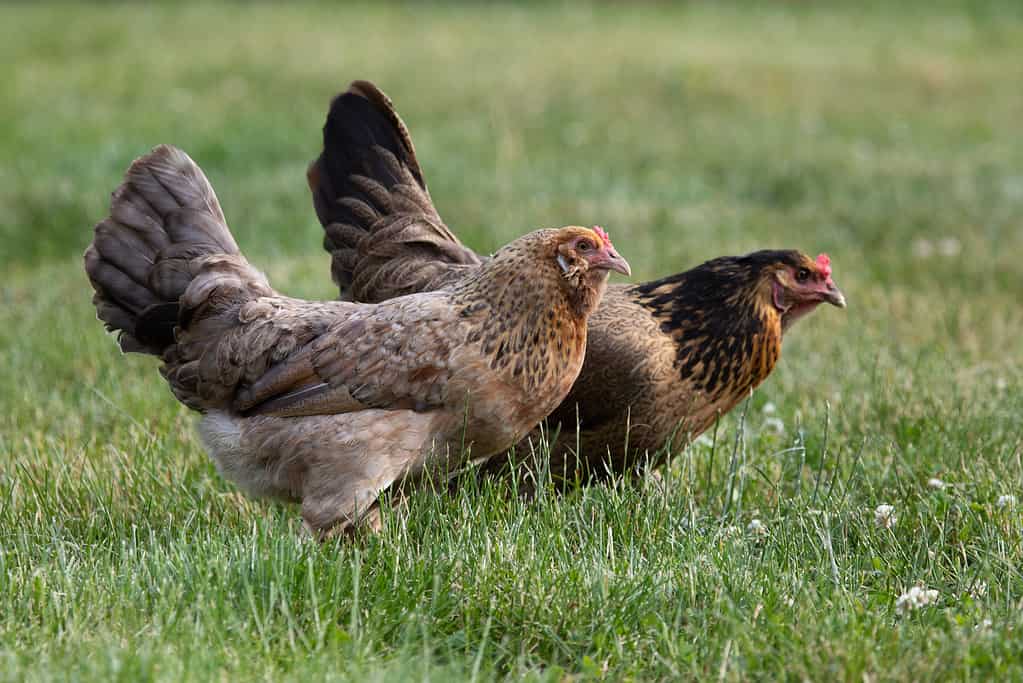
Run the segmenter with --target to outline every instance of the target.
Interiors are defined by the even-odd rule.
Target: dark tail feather
[[[443,223],[432,202],[410,136],[388,97],[370,82],[357,81],[333,101],[323,130],[324,150],[309,168],[307,176],[317,214],[325,231],[324,248],[332,254],[332,274],[343,295],[365,301],[378,301],[400,293],[419,291],[427,282],[414,272],[423,265],[432,273],[445,269],[446,264],[463,266],[479,264],[478,256],[463,246]],[[400,283],[392,278],[393,273],[402,276]]]
[[[348,89],[333,100],[323,131],[324,152],[309,168],[308,179],[318,217],[324,226],[334,223],[364,225],[367,215],[358,203],[337,201],[341,199],[357,200],[366,207],[386,211],[390,202],[387,196],[397,185],[410,184],[417,188],[424,202],[417,202],[415,208],[422,212],[435,214],[410,136],[388,97],[371,83],[355,80]]]

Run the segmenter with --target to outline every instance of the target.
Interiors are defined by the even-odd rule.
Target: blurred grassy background
[[[278,564],[237,582],[259,594],[267,574],[285,583],[309,578],[273,573],[310,552],[331,571],[356,571],[279,538],[292,511],[242,500],[214,474],[190,429],[191,420],[160,383],[151,358],[121,358],[95,321],[79,257],[128,163],[159,142],[180,145],[208,172],[241,247],[283,292],[327,298],[335,294],[304,179],[330,98],[355,78],[372,79],[392,97],[411,130],[432,194],[445,220],[470,246],[488,251],[535,227],[574,223],[606,225],[641,280],[673,273],[720,254],[789,247],[829,252],[850,308],[820,310],[789,334],[782,364],[754,398],[738,518],[693,517],[710,525],[693,538],[648,534],[623,521],[626,552],[676,554],[679,572],[694,554],[716,548],[719,574],[700,574],[714,598],[672,597],[686,615],[662,635],[635,642],[616,630],[595,640],[611,613],[638,632],[651,631],[640,615],[661,603],[592,600],[592,621],[574,625],[539,614],[580,609],[571,590],[503,614],[493,595],[518,595],[515,580],[492,576],[450,613],[396,599],[375,628],[349,626],[348,675],[422,674],[425,661],[387,644],[406,614],[424,610],[422,642],[409,635],[408,648],[476,641],[488,622],[508,640],[490,673],[598,675],[606,658],[613,676],[776,675],[790,665],[807,675],[922,677],[974,671],[1021,675],[1010,631],[1020,623],[1020,517],[997,518],[997,496],[1023,490],[1020,459],[1023,361],[1023,6],[1016,2],[840,3],[273,5],[10,4],[0,7],[0,310],[0,568],[8,597],[0,606],[0,673],[18,679],[43,660],[43,679],[74,663],[84,675],[319,674],[338,664],[317,648],[284,647],[247,612],[210,577],[180,610],[200,630],[178,641],[144,635],[166,603],[111,579],[165,555],[178,557],[152,571],[169,584],[254,546]],[[773,510],[772,524],[782,529],[819,471],[849,486],[831,510],[842,581],[834,588],[817,527],[798,522],[774,557],[740,553],[720,539],[721,528]],[[487,531],[448,549],[469,563],[510,524],[541,538],[591,505],[657,507],[653,502],[597,492],[538,510],[493,500],[470,514],[457,504],[443,514]],[[893,592],[925,579],[956,596],[982,578],[992,586],[977,610],[955,599],[939,616],[904,626],[901,645],[874,641],[891,637]],[[734,572],[781,583],[783,577],[806,579],[792,606],[778,596],[778,622],[803,624],[805,640],[784,629],[758,635],[743,628],[757,591],[721,597],[721,580]],[[698,450],[690,461],[712,485],[680,485],[681,504],[719,510],[728,460],[706,465]],[[904,546],[867,543],[874,504],[899,502]],[[556,581],[574,575],[570,556],[511,563],[507,571]],[[381,540],[367,550],[367,573],[422,550]],[[413,534],[440,534],[427,501],[411,509]],[[253,660],[218,627],[259,634],[263,648]],[[1000,620],[1001,638],[983,641],[969,629],[988,612]],[[920,493],[930,475],[958,483],[942,502]],[[297,603],[276,615],[285,631],[312,617]],[[761,430],[767,401],[786,426],[781,436]],[[422,563],[425,591],[449,560],[431,556]],[[444,660],[456,676],[472,673],[473,652]],[[805,446],[805,467],[778,454],[794,439]],[[597,526],[576,540],[584,549],[608,543]],[[208,652],[194,671],[181,651],[190,647]],[[827,418],[834,461],[822,460]],[[141,594],[156,602],[141,613],[131,609]],[[331,583],[348,610],[351,590]],[[125,656],[125,640],[148,655]]]

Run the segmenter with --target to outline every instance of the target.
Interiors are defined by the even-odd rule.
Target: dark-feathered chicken
[[[770,374],[780,356],[783,332],[823,302],[844,308],[845,299],[832,279],[829,258],[788,251],[761,251],[746,256],[717,258],[683,273],[637,285],[612,285],[589,323],[589,343],[583,369],[568,397],[547,420],[551,431],[560,430],[552,449],[551,472],[565,480],[597,478],[631,469],[647,461],[657,466],[664,455],[697,436],[743,399]],[[333,101],[324,130],[324,152],[310,167],[308,177],[316,209],[326,233],[325,246],[332,256],[332,273],[344,296],[360,301],[381,301],[393,296],[450,287],[487,262],[462,245],[441,220],[432,203],[408,133],[388,98],[371,83],[357,82]],[[503,459],[495,458],[485,468],[500,468]],[[519,446],[519,458],[531,449]]]
[[[100,319],[119,334],[121,348],[161,357],[161,371],[178,400],[203,414],[199,432],[221,472],[251,493],[301,501],[304,520],[318,535],[365,521],[377,525],[379,492],[407,479],[413,482],[427,471],[440,476],[465,464],[467,447],[473,459],[485,459],[519,441],[564,398],[582,366],[587,334],[586,321],[604,292],[608,270],[629,271],[602,230],[576,227],[536,231],[511,243],[446,289],[391,299],[380,304],[304,301],[279,295],[238,250],[212,188],[197,165],[180,150],[164,145],[134,162],[111,200],[110,216],[98,224],[84,260]]]

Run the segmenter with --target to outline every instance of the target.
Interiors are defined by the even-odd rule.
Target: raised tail
[[[479,265],[481,259],[458,240],[442,221],[431,200],[410,136],[388,97],[369,81],[354,81],[346,92],[334,98],[323,130],[324,152],[310,165],[307,176],[316,212],[325,231],[324,247],[332,255],[332,275],[344,298],[373,303],[404,294],[437,289]]]
[[[192,407],[200,408],[193,379],[196,357],[201,356],[203,337],[214,336],[222,329],[238,323],[234,313],[245,300],[273,294],[264,276],[249,264],[239,250],[227,226],[216,195],[201,169],[181,150],[163,144],[133,163],[112,196],[109,216],[96,225],[94,238],[84,255],[85,269],[95,291],[93,300],[98,316],[110,330],[117,331],[122,351],[143,352],[162,357],[165,364],[163,371],[178,398]],[[177,347],[180,333],[191,325],[194,329],[187,340],[192,349],[183,354]]]

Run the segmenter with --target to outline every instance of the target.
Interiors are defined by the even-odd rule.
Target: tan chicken
[[[745,256],[714,259],[689,271],[640,285],[612,285],[589,323],[590,338],[584,367],[569,396],[546,422],[558,436],[552,446],[550,470],[562,483],[617,474],[646,463],[658,466],[665,456],[701,433],[742,400],[770,374],[780,356],[783,331],[823,302],[844,308],[846,301],[832,279],[830,260],[825,254],[813,259],[797,251],[762,251]],[[356,82],[333,102],[324,130],[324,151],[309,169],[308,178],[318,216],[325,229],[325,247],[332,255],[332,273],[343,297],[372,303],[408,293],[449,289],[489,262],[462,245],[444,224],[433,205],[409,135],[388,98],[370,82]],[[484,466],[484,472],[500,468],[506,459],[494,458]],[[515,450],[520,458],[531,450],[524,444]]]
[[[112,198],[110,216],[98,224],[84,260],[99,318],[119,334],[121,349],[160,356],[162,373],[178,400],[203,414],[199,432],[219,470],[249,493],[301,501],[303,519],[316,534],[379,523],[378,494],[398,483],[419,481],[428,474],[442,477],[469,459],[482,460],[511,446],[564,399],[581,367],[587,339],[586,321],[604,291],[609,270],[630,272],[602,230],[577,227],[536,231],[509,244],[450,288],[370,304],[304,301],[279,295],[237,249],[211,186],[197,165],[182,151],[163,145],[133,163]]]

